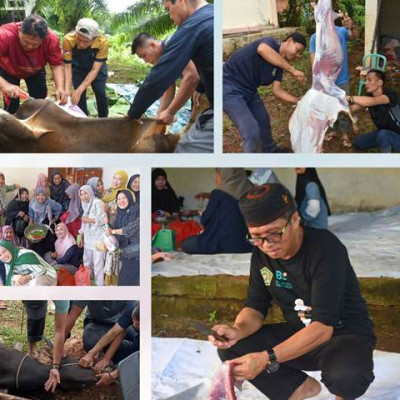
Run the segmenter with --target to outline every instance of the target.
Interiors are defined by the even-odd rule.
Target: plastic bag
[[[90,286],[90,269],[82,264],[81,264],[79,268],[76,272],[74,276],[76,286]]]
[[[59,268],[57,271],[57,286],[75,286],[75,280],[74,275],[70,274],[72,273],[70,272],[64,268]]]
[[[105,233],[97,240],[96,245],[97,250],[104,253],[108,251],[112,252],[119,248],[119,244],[118,241],[114,235],[108,235]]]
[[[207,400],[237,400],[234,388],[236,385],[241,391],[241,385],[235,383],[234,381],[232,369],[236,364],[232,362],[223,362],[220,366],[213,380],[212,387]]]

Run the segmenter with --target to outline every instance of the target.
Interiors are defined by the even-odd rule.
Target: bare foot
[[[307,377],[307,378],[292,394],[289,398],[288,400],[302,400],[313,397],[319,394],[321,390],[321,386],[320,383],[313,378],[309,377]]]

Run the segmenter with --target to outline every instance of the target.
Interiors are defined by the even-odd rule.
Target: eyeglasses
[[[287,229],[287,228],[291,221],[293,214],[291,214],[285,225],[281,231],[272,233],[263,237],[257,238],[253,238],[249,236],[248,235],[247,240],[251,245],[256,246],[262,246],[264,242],[265,241],[271,244],[275,244],[280,242]]]

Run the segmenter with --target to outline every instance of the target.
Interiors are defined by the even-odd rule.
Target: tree
[[[109,14],[105,0],[70,0],[66,1],[62,0],[37,0],[33,10],[43,16],[48,22],[51,28],[61,32],[66,33],[74,29],[79,19],[87,17],[98,21],[102,21],[107,18]]]

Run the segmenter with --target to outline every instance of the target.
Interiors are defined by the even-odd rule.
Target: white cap
[[[94,39],[95,37],[99,36],[99,26],[97,22],[92,19],[88,18],[84,18],[79,20],[76,26],[75,31],[77,33],[81,35],[90,40]]]

